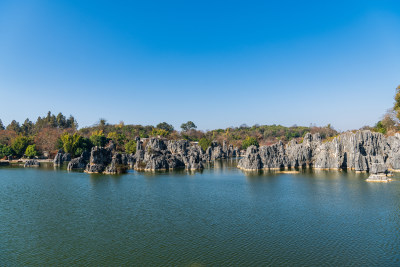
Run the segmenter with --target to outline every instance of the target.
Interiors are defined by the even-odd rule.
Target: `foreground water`
[[[120,176],[91,175],[46,167],[28,169],[12,167],[0,167],[0,266],[25,265],[70,265],[211,266],[241,265],[249,266],[272,265],[396,266],[400,266],[400,179],[395,178],[394,182],[386,184],[364,182],[367,176],[348,172],[315,172],[309,171],[298,174],[279,174],[265,173],[246,175],[235,167],[235,162],[216,162],[201,173],[174,172],[153,174],[133,172]]]

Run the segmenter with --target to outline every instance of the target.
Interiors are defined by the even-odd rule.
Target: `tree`
[[[20,133],[21,129],[20,128],[20,124],[15,120],[13,120],[7,127],[6,129],[12,131],[14,131],[16,133]]]
[[[32,158],[36,156],[37,156],[36,145],[32,144],[34,145],[29,145],[26,149],[25,154],[28,158]]]
[[[57,116],[56,118],[57,124],[59,128],[67,128],[66,125],[67,127],[66,117],[60,112]]]
[[[137,145],[136,141],[132,140],[131,140],[125,144],[125,152],[129,154],[136,153],[136,147]]]
[[[32,134],[33,128],[34,128],[34,124],[27,118],[24,122],[20,128],[21,132],[26,135],[28,135]]]
[[[51,152],[51,151],[62,147],[63,146],[62,141],[60,146],[58,148],[58,142],[60,138],[61,134],[61,130],[56,128],[46,127],[40,130],[35,136],[34,141],[37,146],[36,149],[42,153],[47,152]]]
[[[76,130],[78,128],[78,124],[74,117],[71,114],[68,119],[67,118],[65,128],[71,128]]]
[[[212,141],[209,139],[205,138],[201,138],[199,141],[199,145],[205,152],[209,146],[211,146]]]
[[[154,128],[152,131],[151,135],[154,136],[159,137],[157,136],[165,137],[169,135],[169,132],[163,129],[160,129]]]
[[[397,118],[400,119],[400,84],[396,89],[396,93],[394,99],[395,99],[394,108],[392,108],[396,111],[397,115]]]
[[[257,147],[259,146],[259,144],[257,140],[253,137],[247,136],[245,140],[242,143],[242,147],[243,149],[247,149],[249,146],[253,145]]]
[[[186,132],[192,129],[196,129],[198,127],[191,121],[186,122],[188,123],[184,123],[181,125],[181,129]]]
[[[0,158],[3,158],[14,154],[14,153],[11,147],[6,145],[0,144]]]
[[[103,133],[103,131],[101,130],[99,131],[94,131],[90,137],[90,141],[92,142],[93,146],[103,147],[107,144],[108,140]]]
[[[386,134],[387,130],[383,124],[382,125],[382,121],[378,121],[375,126],[374,129],[376,131],[383,134]]]
[[[162,129],[169,132],[173,132],[174,131],[174,127],[170,124],[167,123],[167,122],[164,122],[157,124],[156,128],[158,129]]]
[[[97,125],[100,129],[104,130],[106,125],[107,125],[107,120],[103,118],[100,118],[97,124]]]
[[[1,119],[0,120],[0,130],[5,130],[5,128]]]
[[[20,157],[24,155],[25,152],[27,147],[32,144],[32,139],[24,136],[19,136],[12,141],[11,147],[15,154],[16,155]]]
[[[66,132],[61,136],[61,140],[63,144],[63,148],[66,153],[70,153],[73,157],[74,156],[81,154],[83,149],[82,150],[83,144],[83,137],[76,133],[73,134],[73,135]]]

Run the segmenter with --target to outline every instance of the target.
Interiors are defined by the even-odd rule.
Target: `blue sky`
[[[34,121],[49,111],[75,115],[80,126],[92,125],[100,118],[106,118],[110,123],[151,124],[166,121],[178,128],[182,122],[192,120],[203,130],[248,124],[317,125],[332,124],[336,129],[345,130],[374,124],[393,103],[394,90],[400,83],[400,1],[146,1],[40,1],[0,0],[0,117],[6,125],[13,119],[23,122],[27,117]]]

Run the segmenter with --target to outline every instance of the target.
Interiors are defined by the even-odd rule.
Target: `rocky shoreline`
[[[60,150],[54,159],[54,165],[59,165],[69,161],[67,169],[70,170],[84,169],[85,173],[93,173],[116,174],[123,173],[130,169],[141,171],[156,171],[182,169],[193,170],[200,170],[204,168],[204,162],[235,157],[239,156],[240,153],[238,149],[224,142],[222,146],[216,142],[212,142],[211,146],[204,152],[199,145],[193,145],[188,141],[184,140],[174,141],[166,141],[156,138],[150,138],[145,147],[139,137],[136,140],[137,145],[135,154],[128,154],[117,152],[115,145],[112,141],[105,147],[93,147],[90,153],[85,152],[78,158],[71,159],[69,154],[64,153]]]
[[[247,149],[245,154],[238,164],[238,168],[247,171],[253,171],[267,169],[278,169],[307,168],[340,170],[347,169],[359,172],[368,172],[378,177],[376,180],[383,180],[390,171],[400,171],[400,135],[385,137],[383,134],[369,131],[359,131],[355,132],[346,132],[335,137],[330,141],[323,142],[319,134],[312,135],[308,133],[304,136],[303,142],[297,143],[294,139],[285,146],[282,142],[269,146],[263,146],[259,148],[252,146]]]

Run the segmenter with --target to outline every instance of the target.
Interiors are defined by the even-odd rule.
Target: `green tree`
[[[396,93],[394,99],[395,99],[394,108],[392,108],[396,111],[397,115],[397,118],[400,119],[400,84],[396,89]]]
[[[211,146],[212,141],[209,139],[205,138],[201,138],[199,141],[199,145],[205,152],[206,150],[209,146]]]
[[[34,145],[29,145],[26,149],[25,154],[28,158],[32,158],[36,156],[37,156],[36,145],[32,144]]]
[[[374,128],[374,130],[380,133],[385,134],[386,134],[387,130],[387,129],[382,122],[383,121],[378,121]]]
[[[79,155],[79,151],[81,153],[82,149],[78,150],[80,148],[82,148],[83,140],[82,136],[78,135],[80,134],[74,133],[73,135],[66,132],[61,136],[61,140],[63,145],[63,149],[66,153],[70,153],[73,156]]]
[[[259,147],[259,144],[256,138],[248,136],[247,136],[245,140],[242,143],[242,147],[243,149],[247,149],[249,146],[254,145],[254,146]]]
[[[78,124],[74,117],[71,114],[68,119],[66,121],[65,128],[71,128],[76,130],[78,128]]]
[[[129,154],[136,153],[136,145],[137,145],[136,141],[132,140],[131,140],[125,144],[125,152]]]
[[[102,130],[93,132],[90,138],[91,143],[92,141],[93,146],[103,147],[107,144],[108,140],[103,133],[103,131]]]
[[[154,128],[152,131],[151,135],[154,136],[160,136],[165,137],[169,135],[169,132],[163,129],[160,129]]]
[[[7,127],[7,130],[14,131],[16,133],[20,133],[21,130],[20,125],[17,121],[13,120]]]
[[[188,121],[188,122],[181,124],[181,128],[183,132],[184,131],[186,132],[192,129],[196,129],[197,127],[192,121]]]
[[[5,128],[1,119],[0,120],[0,130],[4,130]]]
[[[168,122],[163,122],[158,124],[157,124],[156,128],[166,130],[164,131],[172,132],[174,131],[174,127],[170,124],[166,123]]]
[[[27,118],[21,126],[20,129],[23,134],[28,135],[32,134],[33,128],[34,128],[34,124]]]
[[[56,118],[57,124],[59,128],[66,128],[66,117],[60,112],[57,116]]]
[[[14,153],[11,147],[6,145],[0,144],[0,158],[6,157],[14,154]]]
[[[15,155],[20,157],[23,156],[28,146],[32,144],[32,139],[24,136],[18,136],[20,137],[16,137],[12,142],[11,147],[12,149],[15,153]]]

